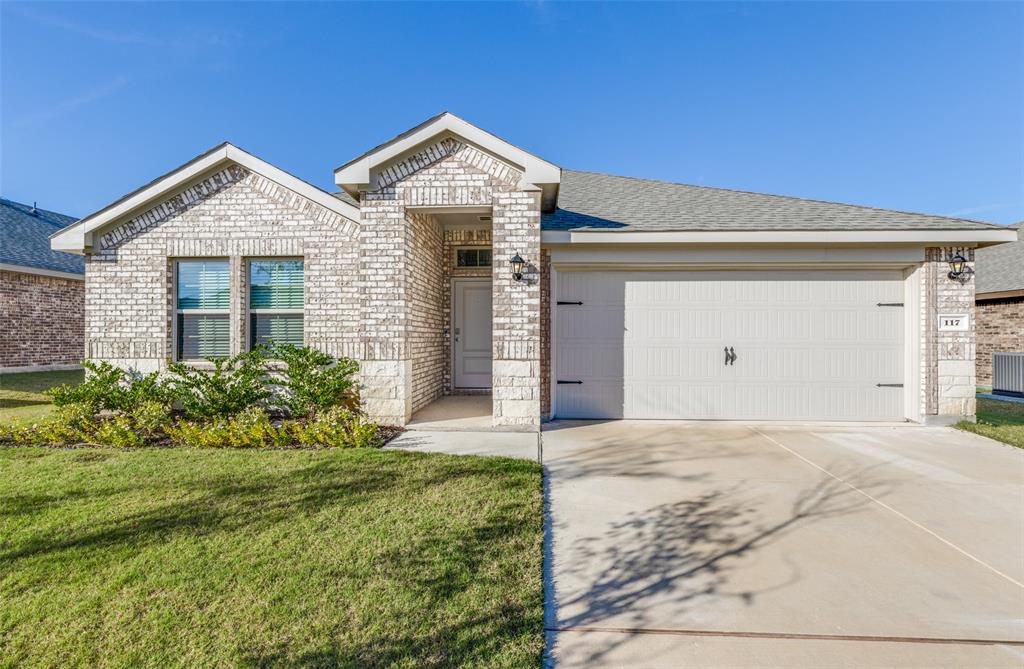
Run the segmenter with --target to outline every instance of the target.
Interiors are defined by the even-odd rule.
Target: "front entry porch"
[[[492,429],[492,398],[490,393],[470,395],[446,395],[435,400],[415,413],[406,427],[410,430],[439,431],[488,431]]]

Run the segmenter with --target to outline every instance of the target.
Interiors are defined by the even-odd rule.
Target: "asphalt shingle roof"
[[[37,208],[34,214],[32,206],[0,198],[0,263],[79,274],[84,274],[84,258],[73,254],[51,250],[49,237],[61,229],[75,222],[77,218]]]
[[[977,250],[975,259],[976,283],[976,292],[980,293],[1024,290],[1024,220],[1010,227],[1018,230],[1018,241]]]
[[[983,222],[789,197],[601,174],[563,169],[557,210],[542,217],[542,228],[547,230],[696,231],[818,230],[884,230],[921,228],[935,230],[987,229],[1000,226]]]

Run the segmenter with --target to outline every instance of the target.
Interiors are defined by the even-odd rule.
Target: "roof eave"
[[[600,231],[596,230],[542,231],[542,243],[547,244],[812,244],[904,244],[927,245],[957,245],[981,247],[1014,241],[1017,233],[1003,229],[981,229],[947,230],[922,229],[918,230],[763,230],[703,231]]]

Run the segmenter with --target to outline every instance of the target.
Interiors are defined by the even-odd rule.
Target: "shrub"
[[[375,423],[367,421],[357,413],[340,407],[335,407],[322,413],[312,420],[305,422],[297,421],[289,424],[290,430],[295,441],[302,446],[311,447],[356,448],[375,448],[381,446],[383,441],[379,434],[379,426]]]
[[[74,403],[61,406],[44,422],[27,426],[8,425],[0,430],[0,440],[12,442],[17,444],[38,446],[45,445],[68,445],[90,440],[97,426],[92,405],[85,403]]]
[[[121,448],[127,448],[140,447],[146,445],[146,438],[136,429],[136,425],[128,414],[117,414],[109,418],[101,421],[91,435],[91,441],[97,444]]]
[[[56,406],[60,407],[72,404],[87,405],[91,407],[94,414],[103,411],[129,411],[141,403],[150,401],[168,404],[172,401],[169,390],[160,380],[157,371],[145,376],[133,370],[128,371],[104,361],[99,363],[83,361],[82,365],[87,369],[86,379],[78,386],[62,385],[46,391]]]
[[[259,407],[250,407],[236,416],[219,419],[211,423],[183,420],[174,425],[164,428],[173,444],[195,448],[251,448],[284,447],[290,444],[291,439],[287,429],[275,427],[264,410]]]
[[[281,401],[290,416],[305,417],[331,407],[342,406],[354,410],[359,406],[353,375],[358,371],[358,362],[348,358],[335,359],[323,352],[307,347],[297,347],[293,345],[277,345],[271,355],[285,364],[287,369],[282,372],[284,392]]]
[[[229,358],[215,358],[207,359],[214,365],[210,371],[196,369],[183,363],[170,363],[168,385],[174,396],[181,404],[183,411],[188,418],[198,419],[207,418],[224,418],[235,415],[250,407],[264,405],[271,394],[265,382],[266,373],[264,356],[257,351],[240,354]]]

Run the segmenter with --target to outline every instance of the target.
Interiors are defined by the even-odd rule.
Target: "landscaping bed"
[[[50,388],[42,393],[57,407],[35,421],[23,420],[0,422],[0,445],[67,447],[96,446],[130,447],[169,446],[227,448],[360,448],[381,446],[399,430],[369,421],[360,411],[357,387],[354,380],[358,363],[346,358],[336,359],[309,347],[283,346],[258,349],[228,358],[208,358],[203,365],[170,363],[166,372],[145,374],[104,363],[82,362],[88,372],[83,381]]]
[[[977,398],[977,423],[964,421],[957,423],[955,427],[962,430],[976,433],[1019,448],[1024,448],[1024,404],[983,398]]]
[[[142,448],[71,450],[12,448],[0,452],[0,667],[537,667],[543,645],[541,466],[525,461],[363,449],[249,451]]]

